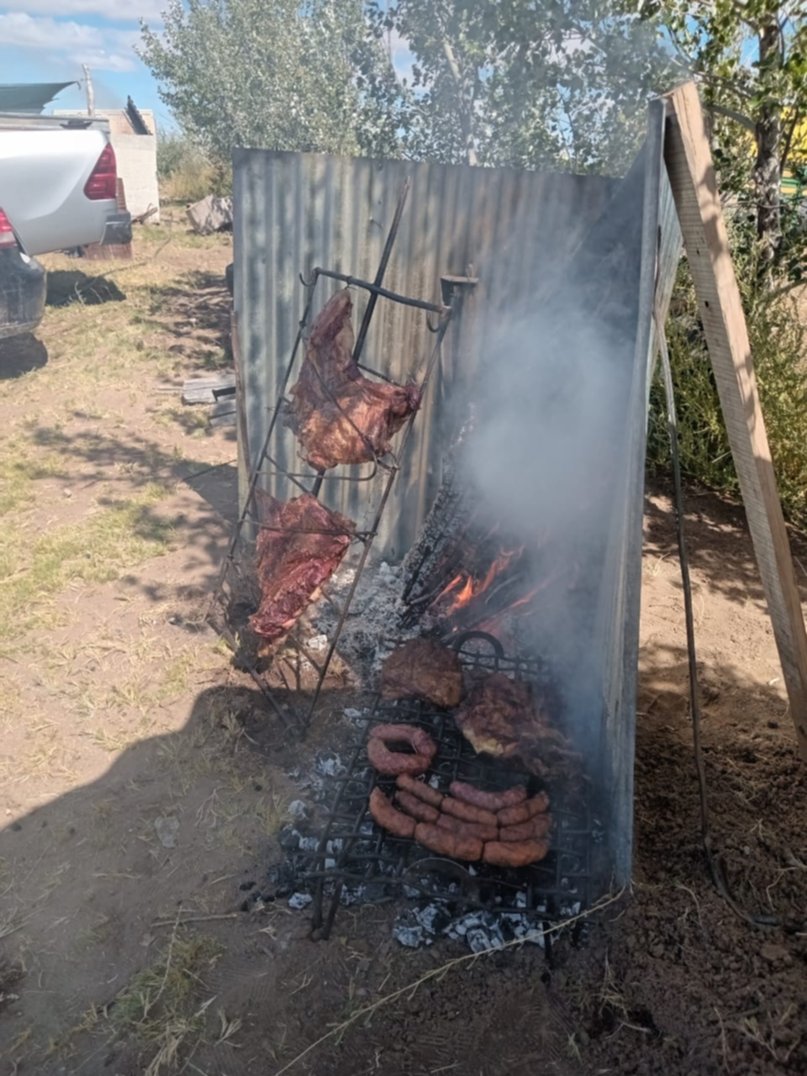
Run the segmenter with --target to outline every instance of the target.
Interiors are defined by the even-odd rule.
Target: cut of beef
[[[529,684],[513,680],[502,673],[492,673],[477,683],[471,691],[465,703],[454,716],[456,724],[477,752],[504,758],[510,758],[519,754],[519,748],[524,741],[532,737],[540,720]]]
[[[354,529],[351,521],[321,504],[307,492],[286,503],[257,491],[261,528],[256,547],[257,573],[261,596],[259,608],[248,623],[255,633],[270,641],[278,640],[286,634],[316,595],[320,587],[335,571],[350,544]]]
[[[579,775],[579,756],[572,751],[566,737],[551,725],[545,702],[535,697],[529,684],[511,679],[503,673],[491,673],[476,684],[454,716],[458,728],[477,752],[508,759],[518,759],[527,770],[544,778],[571,780]]]
[[[298,437],[302,456],[313,468],[323,470],[342,464],[356,464],[370,461],[388,451],[391,437],[420,406],[421,392],[415,384],[404,386],[365,378],[352,357],[354,337],[351,319],[352,301],[346,289],[335,295],[325,306],[312,325],[299,378],[289,393],[293,399],[285,420]]]
[[[448,709],[458,705],[462,698],[463,686],[461,667],[456,653],[433,639],[420,638],[411,640],[399,647],[388,657],[383,666],[381,680],[381,693],[383,698],[390,699],[413,697],[425,699],[442,708]]]

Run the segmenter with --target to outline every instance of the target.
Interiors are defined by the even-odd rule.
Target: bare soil
[[[230,258],[228,239],[191,240],[177,224],[139,232],[134,266],[53,262],[52,303],[38,337],[0,355],[0,456],[11,497],[2,523],[0,657],[0,801],[0,1073],[134,1076],[179,1073],[343,1076],[454,1073],[472,1076],[613,1073],[801,1073],[807,1070],[807,777],[797,756],[776,652],[741,511],[705,493],[688,492],[688,515],[713,839],[739,906],[780,918],[784,926],[751,928],[716,893],[703,856],[689,712],[681,588],[670,499],[658,485],[647,498],[636,776],[636,861],[632,890],[589,919],[585,943],[557,942],[551,964],[532,946],[466,960],[466,951],[446,942],[422,951],[403,950],[391,937],[392,906],[342,910],[329,942],[311,941],[307,913],[249,899],[280,854],[276,836],[292,799],[307,799],[312,757],[339,738],[346,695],[329,697],[308,744],[294,743],[201,620],[235,511],[235,449],[232,430],[211,429],[202,410],[181,407],[175,390],[184,377],[229,367],[224,266]],[[367,1005],[423,980],[320,1044],[315,1041]],[[807,584],[807,549],[794,541],[799,580]]]

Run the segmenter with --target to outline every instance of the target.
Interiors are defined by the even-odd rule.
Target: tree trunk
[[[757,202],[757,233],[760,244],[761,261],[760,270],[763,275],[769,275],[779,246],[781,236],[780,213],[780,185],[781,181],[780,152],[782,133],[782,120],[778,104],[774,101],[762,105],[756,125],[757,155],[754,174]],[[760,74],[764,83],[766,73],[773,71],[781,65],[781,50],[780,31],[777,23],[761,28],[759,39]]]

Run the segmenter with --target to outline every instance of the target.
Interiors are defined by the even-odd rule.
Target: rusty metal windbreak
[[[316,852],[311,854],[304,880],[314,889],[312,927],[317,938],[328,938],[340,905],[394,900],[404,893],[413,898],[446,902],[459,912],[485,910],[508,915],[523,913],[541,916],[546,924],[562,919],[571,906],[587,907],[600,896],[607,879],[605,830],[597,811],[597,789],[587,780],[575,796],[554,788],[550,794],[553,825],[550,853],[544,861],[520,869],[503,869],[480,864],[469,865],[425,850],[409,839],[399,838],[379,828],[368,814],[368,797],[376,784],[394,791],[394,779],[380,777],[369,765],[366,753],[367,739],[374,724],[399,722],[424,728],[439,746],[431,772],[444,792],[455,778],[482,788],[501,789],[526,782],[530,795],[540,790],[542,782],[514,764],[479,756],[457,729],[449,713],[420,700],[382,701],[379,695],[358,738],[343,774],[330,779],[335,786]],[[551,677],[540,661],[505,655],[497,639],[482,632],[468,632],[455,642],[463,668],[472,676],[496,671],[551,691]]]
[[[330,474],[320,471],[293,470],[282,466],[273,447],[279,419],[290,403],[286,393],[300,350],[318,282],[329,279],[369,292],[369,298],[352,356],[361,369],[378,377],[385,376],[358,362],[378,299],[438,316],[437,324],[428,326],[435,337],[418,381],[421,393],[425,392],[434,372],[453,310],[447,303],[436,304],[416,297],[406,296],[383,287],[384,275],[400,224],[410,185],[406,181],[401,188],[396,209],[375,277],[372,282],[322,267],[315,267],[307,280],[300,276],[308,297],[261,450],[250,474],[246,498],[233,531],[207,617],[235,650],[239,650],[238,641],[230,627],[224,603],[233,590],[228,584],[244,560],[248,534],[268,526],[261,521],[257,503],[258,490],[262,479],[280,477],[302,492],[318,498],[325,483],[367,483],[367,507],[373,506],[372,493],[376,496],[369,526],[353,532],[352,537],[361,547],[351,583],[344,600],[337,602],[328,593],[327,583],[323,585],[323,595],[338,616],[322,660],[315,657],[301,632],[299,619],[278,648],[285,650],[290,647],[316,671],[316,682],[311,697],[292,723],[286,708],[281,704],[254,662],[242,654],[239,659],[284,724],[304,736],[311,722],[347,616],[400,466],[400,458],[410,437],[417,412],[410,417],[399,435],[397,451],[374,457],[368,474]],[[358,434],[363,437],[362,431],[345,415]],[[301,531],[285,529],[285,533],[305,533]],[[339,402],[331,395],[334,405],[340,408]]]

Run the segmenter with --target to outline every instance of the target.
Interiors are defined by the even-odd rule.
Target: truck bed
[[[119,216],[115,198],[88,199],[84,187],[109,140],[109,127],[107,121],[91,119],[69,119],[47,116],[25,116],[0,114],[0,205],[12,221],[26,253],[32,255],[84,246],[104,240],[108,223]]]

